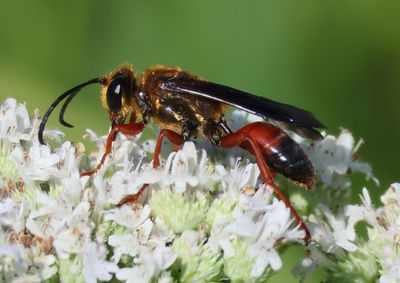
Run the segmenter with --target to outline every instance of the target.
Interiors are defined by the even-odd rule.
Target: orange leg
[[[132,136],[136,135],[142,131],[144,127],[144,123],[135,123],[131,124],[116,124],[112,129],[109,134],[106,142],[105,151],[98,165],[94,168],[89,171],[83,171],[81,172],[81,176],[90,176],[97,172],[103,165],[105,161],[106,158],[111,151],[112,147],[112,143],[115,139],[118,133],[122,133],[126,135],[132,135]]]
[[[123,197],[116,206],[119,207],[124,206],[122,205],[128,204],[135,203],[137,200],[145,190],[148,186],[148,184],[144,184],[139,191],[135,194],[130,194]]]
[[[291,213],[305,233],[305,237],[304,240],[306,244],[310,243],[311,239],[311,235],[307,227],[295,209],[277,185],[273,181],[273,175],[271,171],[268,167],[264,159],[262,151],[258,142],[258,139],[263,140],[263,135],[269,136],[271,134],[260,131],[252,131],[255,124],[250,124],[241,129],[222,138],[220,144],[221,148],[228,148],[232,147],[239,146],[249,151],[254,155],[265,183],[269,185],[290,210]]]
[[[182,145],[184,143],[184,139],[182,135],[176,133],[170,130],[164,129],[162,129],[158,137],[154,154],[154,159],[153,166],[154,168],[158,168],[160,164],[159,156],[161,152],[161,148],[164,136],[165,137],[166,137],[172,142],[174,146],[174,150],[178,147]]]
[[[167,137],[174,145],[175,146],[179,146],[183,144],[184,140],[183,136],[176,133],[170,130],[164,129],[162,129],[158,137],[154,154],[153,168],[158,168],[160,164],[160,162],[159,157],[161,152],[161,148],[164,137]],[[117,206],[119,207],[125,204],[129,203],[133,203],[137,201],[137,200],[140,196],[145,190],[148,186],[148,184],[144,184],[140,190],[135,194],[125,196],[118,204]]]

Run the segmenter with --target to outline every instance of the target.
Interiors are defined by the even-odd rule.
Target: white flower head
[[[174,242],[172,247],[178,256],[180,267],[180,275],[179,275],[181,282],[216,282],[222,270],[222,261],[220,261],[218,253],[215,253],[210,250],[207,244],[204,244],[204,238],[199,232],[191,231],[190,230],[185,232],[178,238]]]
[[[351,133],[347,130],[343,129],[337,138],[331,135],[326,135],[322,141],[309,143],[307,140],[297,135],[294,135],[294,139],[301,144],[303,148],[314,165],[319,177],[323,183],[335,188],[338,187],[348,187],[349,183],[346,178],[340,177],[346,174],[350,171],[358,171],[364,173],[369,178],[373,178],[374,182],[379,182],[372,176],[372,170],[369,164],[357,160],[353,157],[363,142],[360,140],[355,146],[355,140]]]
[[[345,208],[345,216],[349,216],[349,225],[355,225],[357,222],[362,221],[366,221],[371,224],[373,225],[377,224],[377,219],[378,215],[375,209],[372,204],[370,196],[368,190],[365,188],[363,188],[362,193],[361,199],[362,205],[347,205]]]
[[[219,217],[219,218],[215,219],[211,228],[210,235],[208,239],[208,246],[212,252],[216,253],[221,249],[224,253],[224,257],[232,257],[235,253],[234,249],[231,242],[232,238],[232,234],[227,227],[231,222],[227,219]]]
[[[2,243],[0,245],[0,268],[1,274],[5,281],[11,282],[13,279],[23,275],[29,267],[29,263],[25,260],[27,256],[27,252],[22,245],[13,245]]]
[[[32,248],[31,251],[30,258],[31,264],[28,269],[27,273],[30,278],[35,279],[31,281],[33,281],[37,280],[37,282],[51,278],[51,277],[57,273],[56,258],[54,255],[49,255],[41,253],[40,254],[35,251]]]
[[[10,142],[15,144],[20,142],[20,140],[31,140],[30,133],[31,124],[28,112],[25,105],[17,103],[15,99],[11,98],[5,100],[0,107],[0,138],[4,141]]]
[[[127,268],[122,268],[118,271],[116,275],[119,280],[123,280],[128,283],[142,283],[149,282],[152,277],[158,276],[161,272],[169,267],[174,263],[176,259],[176,255],[173,251],[171,247],[160,246],[150,252],[150,251],[146,249],[142,249],[139,257],[135,258],[133,267]]]
[[[110,166],[114,166],[118,168],[124,167],[126,170],[126,159],[133,164],[137,164],[143,160],[146,155],[138,139],[139,139],[141,134],[134,136],[126,136],[122,134],[118,134],[113,142],[112,147],[112,151],[107,157],[103,165],[97,173],[103,174]],[[89,129],[87,129],[87,134],[84,136],[96,144],[98,149],[98,153],[91,154],[89,160],[92,166],[98,165],[103,156],[107,140],[107,135],[102,136],[98,136],[96,133]]]
[[[68,142],[64,143],[52,153],[50,146],[41,144],[36,140],[34,140],[28,152],[24,152],[22,148],[16,147],[11,154],[10,157],[20,169],[22,176],[29,180],[33,180],[46,181],[52,178],[64,178],[72,176],[78,176],[79,172],[80,152]]]
[[[67,259],[71,254],[82,253],[89,239],[91,231],[91,226],[89,222],[89,213],[90,204],[87,202],[81,202],[75,207],[61,198],[57,200],[50,197],[46,194],[42,193],[37,196],[37,203],[38,209],[32,209],[27,220],[26,226],[33,235],[45,239],[51,239],[56,252],[59,258],[63,259]]]
[[[21,231],[25,228],[26,220],[30,208],[28,202],[15,203],[12,199],[8,198],[7,199],[0,201],[0,230],[2,226],[11,227],[13,231],[17,232],[17,233]]]
[[[48,279],[55,275],[57,271],[55,256],[42,253],[35,247],[25,248],[21,245],[4,245],[0,244],[0,270],[1,278],[7,282],[40,282]]]
[[[328,269],[336,264],[318,248],[318,243],[312,242],[307,249],[307,255],[294,267],[293,272],[294,276],[300,276],[302,281],[304,281],[305,276],[312,274],[316,270],[317,266],[321,266]]]
[[[144,218],[138,221],[134,220],[133,225],[129,225],[126,218],[122,217],[118,220],[118,216],[114,215],[115,222],[121,225],[122,224],[127,228],[123,234],[118,234],[110,235],[108,239],[108,244],[114,248],[114,254],[112,258],[115,263],[118,263],[122,256],[123,255],[127,255],[133,257],[139,254],[139,253],[145,246],[150,247],[148,243],[151,232],[152,234],[154,223],[148,218]],[[159,244],[166,244],[162,240]],[[110,220],[110,215],[108,215],[107,220]]]
[[[239,197],[238,202],[238,206],[242,209],[256,213],[262,213],[266,211],[269,203],[273,200],[273,190],[270,186],[265,184],[261,184],[256,191],[252,194],[248,195],[246,191],[242,191],[242,193]],[[246,184],[244,187],[246,188]]]
[[[148,205],[141,207],[140,205],[136,205],[134,209],[128,205],[124,205],[124,206],[106,211],[104,218],[106,222],[111,220],[115,222],[120,225],[132,230],[136,229],[138,227],[144,223],[149,220],[150,215],[151,211]]]
[[[400,282],[400,256],[398,256],[396,262],[396,264],[393,264],[386,274],[382,275],[379,280],[380,283],[385,283]]]
[[[324,251],[332,253],[336,251],[339,247],[351,252],[354,252],[358,247],[353,243],[356,237],[356,234],[354,228],[355,222],[350,220],[343,212],[335,216],[326,206],[320,205],[318,208],[321,213],[323,213],[323,216],[319,217],[312,218],[309,227],[314,240],[318,242],[322,247]],[[327,219],[324,222],[324,216]]]
[[[162,184],[166,186],[174,184],[174,190],[179,193],[185,192],[187,185],[194,187],[198,185],[199,181],[198,177],[196,176],[197,158],[197,154],[195,146],[193,142],[186,142],[181,150],[175,153],[170,154],[164,167],[164,177],[162,180]]]
[[[249,238],[254,236],[256,232],[256,224],[253,219],[251,214],[249,213],[244,214],[243,212],[239,210],[235,210],[233,214],[234,220],[231,224],[227,225],[225,228],[226,231],[232,234],[235,234],[241,237],[245,237]]]
[[[136,256],[139,252],[141,248],[141,243],[136,238],[133,234],[112,235],[108,238],[108,244],[113,247],[114,247],[114,255],[112,256],[112,260],[116,263],[118,263],[123,255],[128,255],[132,257]]]
[[[243,169],[240,165],[241,160],[237,158],[234,168],[228,169],[228,170],[221,165],[215,166],[216,174],[214,174],[214,178],[218,179],[222,179],[222,185],[224,189],[229,191],[233,198],[238,198],[244,187],[249,186],[255,188],[259,177],[260,171],[257,165],[252,163],[248,163]]]
[[[89,242],[85,250],[83,260],[83,269],[82,271],[87,283],[96,283],[97,280],[104,281],[108,281],[112,279],[112,273],[116,273],[119,269],[117,265],[114,263],[109,262],[105,260],[107,250],[101,245],[99,245],[93,242]]]
[[[276,244],[280,241],[284,240],[291,241],[301,241],[304,237],[304,231],[298,227],[291,229],[290,226],[293,221],[290,211],[283,202],[273,199],[272,203],[268,208],[266,213],[256,223],[255,233],[253,234],[254,243],[249,245],[249,255],[255,258],[257,263],[253,266],[252,275],[255,276],[260,276],[264,271],[267,266],[269,266],[274,270],[280,269],[282,265],[282,262],[278,253],[276,250]]]
[[[161,218],[157,217],[156,217],[154,221],[154,226],[153,224],[152,229],[148,243],[148,247],[153,248],[160,245],[164,245],[169,242],[173,242],[172,241],[176,236],[167,226]]]
[[[0,107],[0,162],[3,166],[0,170],[0,281],[19,283],[61,280],[67,282],[123,281],[128,282],[218,282],[222,280],[236,282],[263,282],[283,265],[279,247],[295,242],[303,243],[304,233],[284,203],[275,198],[272,190],[263,184],[257,164],[240,162],[239,156],[247,153],[242,148],[221,151],[213,145],[208,158],[205,150],[197,150],[193,142],[186,142],[179,151],[171,153],[158,169],[146,157],[146,151],[154,151],[154,141],[148,142],[139,140],[140,135],[132,137],[118,134],[112,144],[112,149],[98,171],[90,177],[80,177],[83,144],[60,143],[61,132],[46,130],[45,135],[56,140],[56,148],[40,144],[37,138],[41,118],[37,110],[31,119],[24,105],[8,98]],[[398,247],[400,242],[400,184],[394,184],[381,198],[383,206],[374,206],[367,190],[362,191],[361,204],[352,204],[349,195],[350,173],[360,171],[372,178],[371,167],[357,159],[355,154],[362,142],[356,143],[350,132],[343,130],[337,138],[327,134],[322,142],[311,142],[294,135],[315,166],[317,175],[316,189],[312,193],[294,192],[288,182],[278,176],[275,180],[291,201],[302,207],[304,220],[311,232],[313,241],[307,246],[307,255],[297,267],[302,279],[318,267],[326,271],[328,281],[353,280],[357,282],[396,282],[399,278],[400,255]],[[89,168],[96,166],[102,157],[108,136],[99,136],[88,129],[88,136],[97,145],[97,150],[89,156]],[[244,112],[234,111],[233,118],[234,129],[261,118]],[[149,186],[136,203],[115,207],[125,196],[137,193],[145,183]],[[369,237],[359,236],[354,225],[363,220]],[[16,189],[4,191],[12,183]],[[247,152],[250,161],[255,158]],[[225,154],[225,159],[215,160]]]
[[[95,196],[95,201],[98,206],[103,207],[108,204],[117,205],[126,195],[135,195],[146,183],[147,185],[156,183],[160,180],[161,176],[158,171],[152,168],[141,168],[142,164],[140,162],[134,169],[127,156],[125,156],[124,167],[117,171],[109,178],[104,178],[103,173],[95,174],[94,178]]]
[[[88,242],[90,238],[91,229],[88,217],[89,217],[88,213],[90,206],[88,202],[81,202],[66,219],[65,226],[59,229],[54,236],[54,246],[60,258],[67,259],[71,253],[72,254],[76,253],[78,254],[82,253]]]
[[[387,220],[398,225],[400,225],[400,183],[393,183],[389,188],[381,197],[381,200],[384,205],[385,217],[386,215]]]

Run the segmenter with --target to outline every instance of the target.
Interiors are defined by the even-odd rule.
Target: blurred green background
[[[103,74],[126,62],[132,63],[139,72],[155,64],[178,66],[210,80],[310,110],[329,127],[329,133],[338,134],[340,127],[350,128],[356,138],[362,137],[366,142],[360,152],[363,159],[371,163],[375,174],[381,182],[380,188],[362,178],[355,180],[354,189],[355,200],[363,185],[372,191],[376,204],[383,189],[399,178],[400,134],[400,22],[398,1],[238,1],[234,0],[176,1],[15,1],[0,0],[0,99],[12,96],[27,103],[29,109],[39,108],[42,114],[54,99],[64,91],[86,80]],[[110,123],[99,102],[98,87],[90,87],[72,103],[66,119],[77,126],[73,130],[63,129],[69,138],[81,142],[85,127],[106,134]],[[284,269],[272,278],[271,282],[297,282],[290,274],[290,263],[284,265]],[[296,262],[302,252],[301,248],[293,248],[285,252],[285,262]],[[55,114],[49,122],[50,127],[60,127]],[[308,283],[323,280],[323,275],[317,274]]]

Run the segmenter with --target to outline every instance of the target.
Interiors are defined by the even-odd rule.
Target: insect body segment
[[[103,78],[103,86],[101,100],[102,100],[102,104],[109,114],[110,120],[118,124],[122,124],[132,110],[137,110],[138,108],[134,94],[136,90],[136,80],[135,76],[134,71],[131,66],[127,65],[123,65],[118,71],[114,72]]]
[[[152,110],[152,117],[155,123],[159,124],[162,129],[168,129],[176,132],[180,134],[187,140],[198,136],[199,135],[204,136],[217,135],[225,130],[208,128],[209,125],[214,125],[223,120],[223,104],[207,99],[190,94],[177,91],[173,91],[165,87],[165,82],[172,79],[184,77],[189,79],[200,80],[198,77],[192,76],[178,68],[157,66],[143,73],[141,80],[141,84],[140,88],[142,93],[147,93],[150,101],[149,106]],[[142,103],[145,104],[144,100]]]
[[[305,232],[305,241],[310,242],[311,236],[303,221],[281,191],[273,181],[274,173],[279,173],[299,184],[311,189],[315,176],[313,166],[301,148],[283,130],[290,130],[304,137],[319,140],[323,138],[316,128],[324,128],[323,124],[316,119],[312,113],[293,106],[277,102],[222,85],[208,82],[177,67],[156,66],[146,71],[136,80],[134,69],[129,65],[125,65],[104,77],[90,80],[71,89],[61,95],[50,107],[44,116],[39,129],[39,141],[43,144],[43,132],[48,118],[56,106],[65,99],[59,118],[63,125],[72,126],[64,121],[63,116],[70,102],[82,87],[99,82],[102,86],[102,103],[109,115],[112,125],[112,129],[107,140],[105,153],[100,163],[92,170],[82,174],[91,175],[101,167],[110,151],[113,140],[119,132],[128,135],[135,135],[141,132],[146,124],[152,121],[160,126],[161,130],[154,156],[154,167],[158,167],[162,141],[165,137],[178,146],[187,140],[202,136],[215,145],[225,148],[238,146],[253,154],[259,167],[265,183],[269,184],[290,210]],[[230,105],[262,117],[266,121],[252,123],[235,132],[231,130],[224,116],[225,105]],[[120,205],[137,199],[148,186],[144,185],[137,195],[128,196],[121,200]]]
[[[271,170],[274,172],[280,173],[286,177],[299,184],[310,190],[313,184],[315,175],[313,167],[307,156],[297,143],[292,140],[282,129],[264,122],[256,122],[245,126],[235,133],[228,136],[221,141],[221,147],[226,147],[239,146],[255,154],[254,150],[249,140],[253,141],[261,151],[263,159]]]

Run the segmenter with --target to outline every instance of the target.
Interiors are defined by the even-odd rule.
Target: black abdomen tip
[[[285,135],[280,139],[279,145],[270,148],[266,155],[266,161],[269,167],[275,171],[275,172],[280,173],[286,177],[300,184],[305,186],[310,190],[314,182],[315,174],[314,169],[310,161],[307,156],[297,143],[292,140],[289,136]]]

